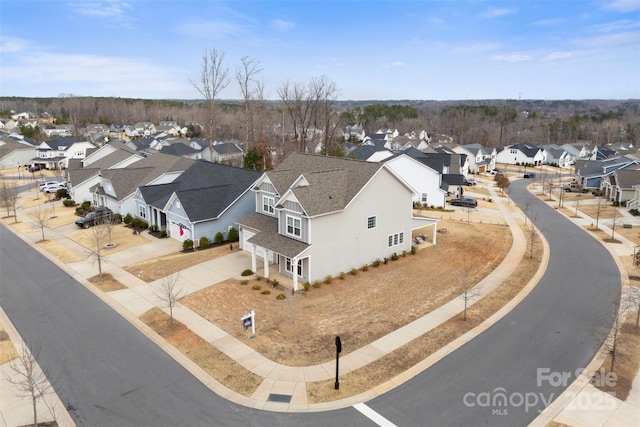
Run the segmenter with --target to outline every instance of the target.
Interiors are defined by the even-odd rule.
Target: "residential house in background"
[[[100,170],[99,174],[100,182],[92,189],[94,205],[109,207],[113,212],[126,216],[127,214],[147,218],[147,210],[140,210],[134,196],[139,186],[158,185],[173,182],[196,161],[183,157],[157,153],[136,162],[125,168]]]
[[[442,173],[426,164],[430,162],[426,156],[417,159],[404,154],[398,154],[384,160],[384,162],[395,174],[399,176],[416,191],[413,196],[413,203],[425,206],[441,207],[444,208],[446,200],[447,190],[442,188]]]
[[[58,170],[67,169],[70,159],[81,159],[85,158],[87,151],[95,148],[95,146],[84,139],[76,137],[60,137],[43,142],[36,147],[36,157],[31,159],[30,166],[38,166],[44,169]]]
[[[242,160],[244,155],[244,151],[241,147],[239,141],[235,140],[231,140],[227,142],[216,142],[204,148],[202,152],[203,159],[217,163],[223,163],[238,166],[242,166]]]
[[[31,160],[36,154],[36,142],[28,138],[22,138],[7,134],[0,133],[0,169],[6,169],[20,167],[25,171],[25,177]]]
[[[169,236],[179,241],[192,239],[197,247],[200,237],[207,237],[211,243],[219,231],[227,239],[229,229],[235,226],[236,221],[255,210],[255,196],[251,189],[262,173],[245,169],[200,160],[193,164],[171,183],[139,187],[134,197],[137,205],[136,212],[151,225],[156,225],[161,230],[166,230]]]
[[[617,170],[603,179],[602,184],[600,187],[603,191],[607,200],[623,205],[627,202],[635,198],[635,186],[640,184],[640,166],[636,165],[632,165],[627,168]]]
[[[564,168],[570,167],[573,163],[569,161],[570,157],[564,149],[557,145],[553,144],[547,145],[541,145],[540,148],[543,149],[543,163],[549,165],[556,165],[557,167]]]
[[[464,145],[459,145],[452,148],[453,151],[459,154],[463,154],[467,156],[469,163],[468,172],[474,174],[488,172],[496,168],[495,166],[497,155],[496,149],[492,147],[485,147],[479,144],[468,144]]]
[[[602,160],[592,160],[586,161],[582,167],[576,172],[576,181],[584,187],[587,188],[600,188],[604,181],[604,178],[612,174],[617,170],[633,167],[640,164],[640,160],[630,155],[626,155],[624,156],[615,156]]]
[[[498,153],[496,157],[496,162],[513,165],[526,165],[537,166],[543,164],[544,160],[543,150],[539,147],[531,144],[520,143],[508,146]]]
[[[66,171],[66,177],[68,185],[68,192],[72,199],[79,203],[87,201],[94,202],[94,196],[95,186],[100,183],[100,171],[108,169],[122,169],[128,167],[138,161],[145,158],[119,141],[112,141],[99,148],[87,153],[87,156],[83,159],[71,160]]]
[[[313,282],[389,257],[394,253],[400,254],[411,249],[413,231],[432,226],[432,242],[436,241],[437,219],[413,216],[412,201],[415,191],[385,164],[295,153],[288,156],[275,170],[266,172],[260,177],[253,189],[255,193],[255,212],[238,220],[240,235],[240,247],[252,255],[252,269],[256,272],[258,256],[263,259],[264,277],[269,277],[270,263],[275,263],[279,273],[293,277],[293,288],[297,291],[299,281]]]

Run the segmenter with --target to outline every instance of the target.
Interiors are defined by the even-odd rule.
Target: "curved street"
[[[444,425],[526,425],[574,380],[575,375],[559,385],[539,372],[573,374],[593,358],[603,339],[602,329],[608,326],[620,293],[620,275],[613,257],[599,242],[526,190],[529,181],[521,180],[512,182],[511,197],[521,207],[528,206],[527,211],[549,243],[550,257],[548,268],[535,289],[512,311],[488,330],[413,379],[366,404],[397,426]],[[24,340],[41,342],[41,363],[53,369],[55,389],[78,425],[292,425],[376,425],[353,407],[320,413],[294,414],[272,413],[239,406],[213,393],[173,359],[83,286],[6,229],[0,226],[1,257],[0,262],[0,304]],[[507,405],[501,405],[500,395],[507,396]],[[487,396],[497,404],[484,404]]]

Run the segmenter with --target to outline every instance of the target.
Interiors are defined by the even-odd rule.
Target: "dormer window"
[[[263,204],[262,210],[266,213],[272,214],[274,213],[274,209],[275,199],[272,197],[267,196],[263,196],[262,200]]]
[[[287,223],[287,234],[297,237],[301,237],[301,219],[289,216],[288,216],[286,217]]]

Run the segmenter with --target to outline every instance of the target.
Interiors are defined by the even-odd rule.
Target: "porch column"
[[[269,252],[265,247],[264,249],[263,265],[264,267],[264,277],[268,279],[269,277]]]
[[[253,244],[251,246],[251,259],[252,265],[251,263],[251,268],[253,272],[256,272],[256,246],[257,245]]]
[[[294,291],[298,291],[298,280],[297,267],[298,259],[294,257],[292,260],[293,274],[292,273],[293,283],[293,289]]]
[[[437,223],[434,223],[433,236],[433,242],[434,246],[436,244],[437,228]]]

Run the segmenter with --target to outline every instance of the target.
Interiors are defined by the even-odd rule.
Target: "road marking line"
[[[381,427],[398,427],[392,423],[384,417],[373,410],[363,403],[359,403],[353,406],[353,407],[375,423]]]

